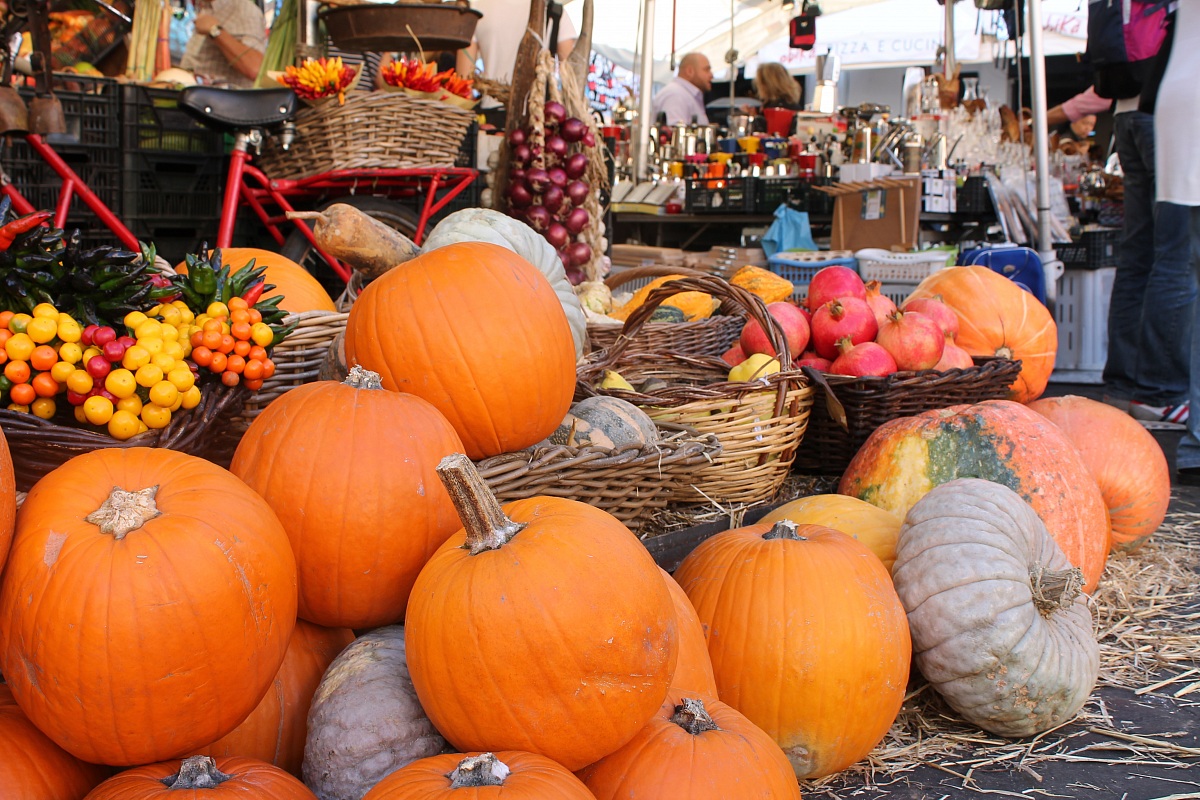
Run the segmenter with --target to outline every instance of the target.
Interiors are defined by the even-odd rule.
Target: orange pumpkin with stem
[[[1049,311],[1032,295],[1007,278],[981,265],[941,269],[923,280],[905,302],[915,298],[937,296],[959,316],[959,329],[955,343],[973,356],[998,356],[1021,361],[1021,371],[1011,387],[1009,399],[1023,403],[1034,400],[1044,392],[1054,365],[1057,348],[1057,327]]]
[[[465,526],[439,549],[419,575],[410,597],[405,628],[408,665],[417,698],[438,731],[460,751],[519,750],[542,754],[575,771],[623,745],[656,711],[666,694],[677,657],[677,624],[671,598],[653,558],[625,526],[606,512],[569,499],[538,497],[515,501],[501,508],[470,461],[460,453],[446,458],[438,468]]]
[[[594,800],[593,796],[579,779],[557,763],[543,756],[519,751],[500,751],[495,753],[445,754],[418,760],[388,775],[364,796],[362,800],[482,800],[486,798],[503,798],[507,800]]]
[[[277,253],[257,248],[222,248],[221,253],[222,263],[230,268],[231,274],[245,268],[252,260],[256,267],[266,266],[265,280],[267,284],[273,284],[275,288],[262,294],[262,300],[283,294],[279,307],[288,312],[296,314],[308,311],[337,311],[336,307],[329,295],[317,280],[299,264]],[[181,274],[187,274],[186,263],[175,265],[175,270]]]
[[[341,651],[355,639],[353,631],[343,628],[324,628],[302,620],[298,620],[278,674],[260,703],[236,729],[216,742],[199,750],[197,754],[218,757],[237,755],[254,758],[276,766],[298,777],[301,770],[307,731],[307,717],[315,693],[327,668]]]
[[[235,756],[213,759],[207,756],[193,756],[181,761],[169,761],[128,770],[106,781],[88,794],[85,800],[177,800],[184,797],[208,800],[239,800],[253,798],[276,800],[316,800],[316,796],[296,778],[280,769],[255,759]]]
[[[409,592],[419,571],[438,546],[460,527],[452,502],[433,471],[442,457],[461,450],[462,444],[449,422],[429,403],[413,395],[382,389],[378,376],[357,366],[343,383],[324,381],[297,387],[274,401],[257,416],[242,438],[230,468],[274,508],[295,551],[299,578],[299,616],[322,626],[363,629],[402,621]],[[297,491],[318,481],[320,491]]]
[[[1161,447],[1150,432],[1126,413],[1106,404],[1077,396],[1038,399],[1030,408],[1053,422],[1074,444],[1084,464],[1097,483],[1109,514],[1113,550],[1132,551],[1141,546],[1163,524],[1170,499],[1170,470]]]
[[[566,315],[551,285],[528,261],[501,246],[479,243],[458,243],[439,248],[394,268],[367,286],[350,311],[345,338],[346,362],[377,372],[388,389],[412,393],[430,402],[446,416],[463,441],[467,456],[476,460],[529,447],[552,434],[569,410],[575,386],[574,346]]]
[[[881,561],[862,544],[834,529],[782,520],[772,524],[761,523],[717,534],[699,545],[680,565],[675,576],[690,598],[704,627],[720,697],[765,731],[782,748],[798,778],[816,778],[838,772],[865,757],[885,735],[900,709],[908,679],[912,645],[904,610]]]
[[[45,800],[49,798],[62,798],[66,800],[78,800],[112,772],[109,768],[82,762],[61,749],[32,724],[16,704],[9,687],[0,683],[0,754],[0,782],[5,800]]]
[[[165,448],[113,448],[76,456],[35,484],[23,505],[0,592],[0,667],[20,707],[34,724],[64,749],[85,761],[115,765],[145,764],[189,752],[229,733],[256,707],[279,669],[296,619],[295,561],[283,529],[267,504],[240,480],[210,462]]]

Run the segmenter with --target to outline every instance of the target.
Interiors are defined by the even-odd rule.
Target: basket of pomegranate
[[[799,307],[788,303],[773,303],[769,308],[789,332],[790,345],[802,349],[795,363],[812,380],[816,394],[804,441],[794,463],[798,471],[829,474],[840,474],[869,435],[884,422],[934,409],[1010,397],[1023,365],[1008,352],[975,347],[975,328],[969,351],[959,339],[960,319],[966,313],[946,304],[938,294],[918,291],[898,308],[890,298],[869,289],[853,270],[839,265],[820,270],[811,281],[807,298]],[[744,336],[725,357],[731,364],[760,351],[762,345]]]

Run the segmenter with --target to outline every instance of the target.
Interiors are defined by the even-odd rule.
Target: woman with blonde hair
[[[801,92],[799,84],[793,79],[784,66],[776,62],[768,62],[759,65],[753,80],[754,91],[763,107],[778,107],[794,110],[801,110]]]

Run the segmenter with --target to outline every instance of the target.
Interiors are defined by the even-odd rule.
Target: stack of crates
[[[1109,266],[1096,269],[1066,269],[1058,281],[1054,312],[1058,333],[1058,348],[1052,380],[1059,382],[1102,384],[1102,373],[1107,359],[1107,321],[1116,267]]]

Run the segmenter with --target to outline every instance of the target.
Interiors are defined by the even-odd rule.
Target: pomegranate
[[[905,303],[902,310],[906,312],[918,312],[933,319],[943,331],[948,338],[955,338],[959,329],[959,320],[956,312],[944,303],[939,294],[931,297],[924,297],[912,299]]]
[[[953,339],[946,336],[942,357],[933,369],[940,371],[945,371],[951,369],[966,369],[974,366],[974,362],[970,354],[956,344]]]
[[[820,307],[833,300],[845,297],[852,297],[866,301],[866,290],[863,281],[854,270],[843,266],[830,266],[819,270],[810,281],[806,304],[809,310],[814,312]]]
[[[879,326],[870,307],[865,300],[852,297],[842,297],[825,303],[813,312],[812,327],[812,337],[813,348],[820,356],[830,359],[836,359],[838,355],[838,339],[849,338],[853,344],[870,341],[875,339]]]
[[[922,313],[897,311],[890,315],[880,327],[876,341],[891,354],[901,371],[932,369],[942,357],[946,336],[934,319]]]
[[[866,300],[873,310],[877,323],[881,326],[888,315],[897,310],[895,303],[888,297],[881,293],[881,283],[877,281],[871,281],[866,284]]]
[[[731,348],[721,355],[721,359],[732,367],[736,366],[746,360],[747,356],[740,344],[735,343]]]
[[[829,372],[833,374],[861,377],[883,377],[897,372],[897,363],[886,350],[875,342],[864,342],[854,345],[849,338],[842,338],[837,344],[840,354],[833,362]]]
[[[805,351],[801,356],[793,365],[797,368],[804,366],[808,366],[823,372],[829,372],[832,365],[831,361],[818,355],[812,351]]]
[[[767,305],[768,312],[778,322],[784,333],[790,355],[793,359],[805,350],[810,338],[810,329],[808,321],[798,307],[789,302],[779,301]],[[745,354],[763,353],[774,356],[776,353],[760,323],[752,319],[745,324],[739,338],[739,342]]]

